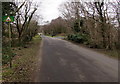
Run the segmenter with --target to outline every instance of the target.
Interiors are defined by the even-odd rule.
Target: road
[[[103,55],[103,54],[98,53],[89,49],[78,46],[67,41],[55,38],[43,36],[42,38],[43,38],[41,50],[41,54],[38,59],[40,59],[40,62],[39,60],[38,65],[35,80],[33,81],[38,82],[117,82],[118,80],[118,60],[114,59],[108,57]]]

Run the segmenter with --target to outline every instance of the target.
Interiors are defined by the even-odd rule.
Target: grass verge
[[[37,53],[40,47],[39,48],[41,40],[40,36],[36,35],[38,36],[33,37],[33,40],[29,43],[27,45],[28,47],[26,48],[20,47],[16,47],[12,48],[15,49],[12,51],[16,53],[16,55],[13,59],[12,64],[12,68],[8,68],[10,67],[7,65],[3,66],[2,71],[2,76],[3,76],[2,78],[3,82],[30,82],[32,80],[31,77],[32,76],[35,69],[35,65],[37,60]]]
[[[101,49],[94,48],[90,48],[86,45],[74,42],[75,41],[66,40],[68,41],[82,47],[86,48],[91,49],[99,53],[105,54],[106,56],[116,59],[120,59],[119,53],[120,55],[120,50],[116,50],[115,48],[115,50],[111,50]]]

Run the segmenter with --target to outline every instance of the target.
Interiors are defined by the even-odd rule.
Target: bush
[[[15,55],[15,53],[13,53],[11,49],[8,47],[3,47],[2,54],[3,52],[2,57],[2,64],[6,64],[12,60],[12,59]]]
[[[82,34],[76,33],[78,34],[71,34],[67,36],[67,39],[70,40],[80,43],[90,44],[89,43],[89,39],[87,35],[86,34]]]

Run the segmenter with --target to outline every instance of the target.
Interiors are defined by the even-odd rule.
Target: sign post
[[[8,22],[9,34],[9,41],[10,41],[9,46],[11,49],[11,32],[10,23],[13,22],[14,22],[14,17],[12,16],[3,16],[3,22]]]
[[[10,22],[8,22],[9,30],[9,46],[11,52],[11,33]],[[12,58],[11,60],[12,57],[10,55],[10,69],[12,66]]]
[[[9,29],[9,38],[10,44],[9,42],[10,46],[9,46],[11,49],[11,33],[10,22],[8,23]]]
[[[3,16],[3,20],[2,18],[3,22],[7,22],[8,23],[9,31],[9,35],[10,45],[10,49],[11,47],[11,32],[10,23],[13,22],[14,22],[14,17],[12,16]]]
[[[10,23],[13,22],[14,22],[14,17],[12,16],[3,16],[3,22],[7,22],[8,24],[9,36],[9,47],[11,52],[11,39],[12,41],[11,36],[11,32]],[[12,57],[10,57],[10,69],[12,66]]]

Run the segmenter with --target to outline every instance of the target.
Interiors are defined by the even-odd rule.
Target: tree
[[[95,6],[95,7],[97,10],[98,14],[100,18],[100,22],[101,24],[100,23],[101,27],[102,32],[101,30],[102,35],[102,39],[104,39],[102,41],[103,43],[103,47],[106,48],[106,44],[105,33],[105,25],[106,21],[105,20],[106,17],[104,17],[103,12],[104,6],[104,2],[103,1],[101,2],[94,2]]]
[[[120,0],[116,0],[116,3],[111,3],[112,7],[113,7],[113,11],[115,11],[116,18],[115,16],[116,19],[114,20],[117,20],[118,26],[117,24],[118,28],[117,26],[118,35],[118,39],[117,46],[120,46],[119,43],[120,45]],[[120,49],[119,47],[116,48]]]
[[[60,17],[57,18],[51,21],[51,23],[50,23],[46,25],[45,25],[43,29],[44,29],[45,34],[54,35],[55,35],[63,33],[67,33],[66,23],[64,19]],[[64,25],[63,26],[63,24],[64,24]]]
[[[21,7],[20,5],[21,8],[17,11],[16,21],[15,25],[16,24],[17,29],[19,36],[18,36],[20,44],[26,37],[24,36],[27,34],[25,34],[27,30],[31,20],[33,16],[37,9],[37,5],[34,5],[34,6],[33,10],[31,8],[33,5],[33,3],[29,1],[27,1],[23,3],[25,5]],[[31,13],[31,9],[32,11]]]
[[[110,14],[114,12],[110,10],[113,8],[111,8],[110,3],[105,3],[104,0],[101,0],[101,3],[99,0],[96,2],[85,2],[79,1],[81,2],[76,2],[75,0],[71,0],[71,1],[64,3],[59,7],[61,7],[60,10],[63,18],[67,20],[66,21],[68,25],[73,30],[71,31],[76,31],[77,33],[86,34],[89,36],[89,42],[90,40],[89,44],[93,47],[101,48],[112,49],[115,47],[116,42],[117,34],[115,34],[116,32],[116,28],[114,24],[112,23],[115,22],[114,15],[115,17],[115,13],[113,16]],[[118,13],[120,12],[118,12],[116,13],[117,17],[119,16]],[[118,22],[119,24],[119,20],[118,18]],[[116,5],[115,5],[115,6],[120,7]],[[114,8],[117,9],[116,7]],[[78,24],[79,22],[79,26]]]

